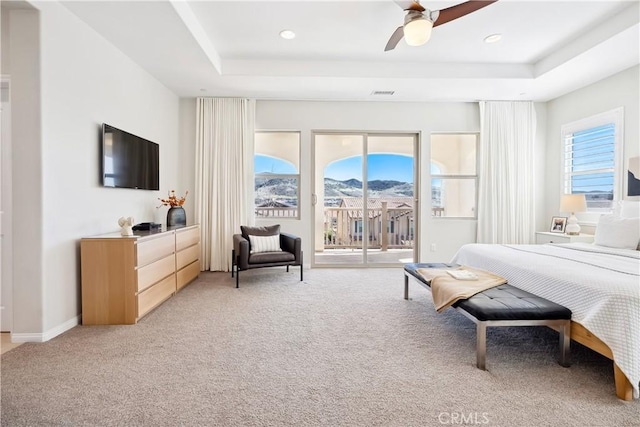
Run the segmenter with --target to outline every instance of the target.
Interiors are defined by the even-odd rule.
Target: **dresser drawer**
[[[139,267],[144,266],[156,260],[166,257],[166,256],[174,253],[175,249],[175,238],[173,233],[167,233],[158,238],[146,239],[137,243],[137,266]]]
[[[587,243],[592,243],[594,240],[594,236],[589,234],[569,235],[561,233],[543,232],[536,232],[536,244],[553,243],[559,244],[562,243],[574,243],[578,242]]]
[[[551,243],[569,243],[570,239],[563,234],[558,233],[557,235],[546,235],[538,234],[536,237],[536,243],[538,244]]]
[[[199,275],[200,271],[200,261],[196,261],[177,272],[177,288],[178,290],[185,286]]]
[[[139,293],[162,279],[174,273],[175,269],[175,258],[173,254],[169,255],[169,256],[138,269],[137,274],[137,289]]]
[[[138,319],[144,315],[171,296],[176,290],[176,280],[175,275],[171,275],[160,282],[141,293],[137,296],[138,304]]]
[[[200,231],[199,227],[195,227],[185,230],[176,230],[176,239],[175,241],[176,251],[179,251],[183,249],[193,245],[199,242],[200,238]]]
[[[176,269],[179,270],[195,261],[199,259],[200,251],[200,243],[189,247],[183,250],[176,253]]]

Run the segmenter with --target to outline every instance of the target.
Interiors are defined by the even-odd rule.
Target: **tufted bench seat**
[[[510,285],[505,284],[481,292],[467,299],[456,302],[453,306],[477,324],[477,368],[486,370],[486,328],[496,326],[550,326],[559,331],[560,339],[560,364],[565,367],[569,365],[571,311],[562,306]],[[405,279],[404,298],[409,299],[408,293],[409,277],[416,279],[419,284],[430,290],[430,283],[415,270],[422,268],[436,268],[443,269],[457,267],[453,264],[433,263],[412,263],[404,265],[404,275]]]

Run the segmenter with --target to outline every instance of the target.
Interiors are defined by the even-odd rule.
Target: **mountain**
[[[292,206],[297,206],[297,181],[293,179],[271,178],[273,179],[260,179],[256,180],[255,189],[256,206],[260,206],[272,204],[276,202]],[[325,197],[324,206],[339,206],[341,198],[348,197],[362,197],[363,193],[363,183],[356,179],[350,179],[342,181],[329,178],[325,178],[324,183]],[[368,182],[368,191],[369,197],[409,197],[413,195],[413,184],[409,183],[391,180],[373,180]]]
[[[325,206],[338,206],[342,197],[362,197],[363,193],[362,186],[362,182],[356,179],[351,179],[343,181],[336,180],[329,178],[325,178],[324,182],[325,192]],[[369,197],[409,197],[413,196],[413,184],[409,183],[391,180],[372,180],[367,183]]]

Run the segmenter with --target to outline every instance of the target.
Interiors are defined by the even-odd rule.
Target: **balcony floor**
[[[351,265],[362,264],[362,249],[349,248],[347,249],[326,249],[322,251],[315,252],[315,265],[324,265],[349,264]],[[388,249],[386,252],[379,249],[367,249],[368,264],[399,264],[413,262],[413,249]]]

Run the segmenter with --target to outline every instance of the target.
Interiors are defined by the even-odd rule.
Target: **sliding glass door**
[[[417,134],[337,133],[319,133],[313,134],[313,152],[314,249],[313,266],[384,266],[397,265],[417,259],[415,251],[417,232],[415,198]]]

